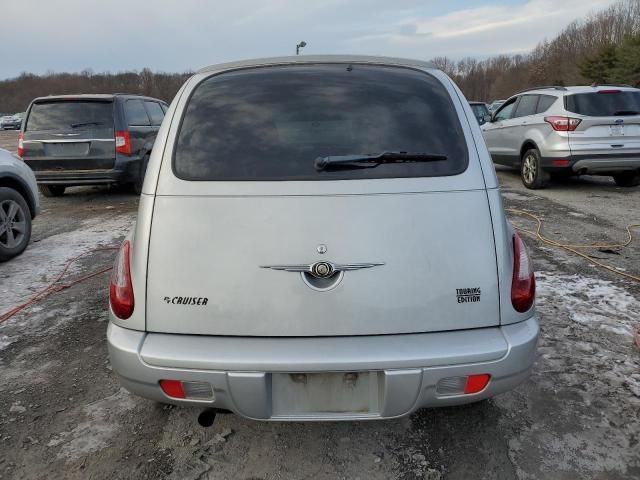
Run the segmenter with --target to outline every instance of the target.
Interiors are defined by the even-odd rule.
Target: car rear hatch
[[[113,99],[98,98],[94,99],[81,98],[75,99],[65,98],[38,100],[32,105],[24,127],[23,145],[24,149],[23,157],[26,163],[37,173],[48,173],[96,170],[109,170],[114,167],[115,157]]]
[[[457,330],[499,325],[498,284],[494,240],[483,176],[472,141],[468,143],[469,125],[458,120],[463,111],[440,81],[428,73],[399,68],[357,65],[315,65],[271,67],[212,76],[201,83],[190,97],[173,148],[167,147],[156,191],[149,248],[146,306],[148,331],[212,335],[251,336],[323,336],[370,335]],[[344,165],[318,171],[313,162],[318,157],[361,152],[403,151],[444,153],[446,160],[369,165]],[[323,261],[340,270],[327,279],[299,271]]]
[[[569,145],[573,155],[582,156],[613,155],[638,157],[640,153],[640,91],[614,88],[604,88],[594,92],[573,94],[565,96],[565,106],[568,112],[578,114],[581,121],[573,131],[568,132]]]

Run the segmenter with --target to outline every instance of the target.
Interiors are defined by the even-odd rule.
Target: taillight
[[[122,244],[115,262],[111,276],[110,287],[110,302],[111,308],[116,317],[124,320],[128,318],[132,315],[134,308],[134,298],[131,275],[130,263],[131,249],[131,245],[129,240],[125,240]]]
[[[571,117],[559,116],[549,116],[544,118],[545,122],[549,123],[555,131],[575,131],[578,126],[581,122],[581,119]]]
[[[116,152],[126,155],[131,155],[131,146],[130,135],[129,131],[115,131],[115,142]]]
[[[20,158],[24,156],[24,135],[21,131],[18,136],[18,143],[17,154]]]
[[[535,298],[535,276],[525,244],[516,232],[513,237],[514,262],[511,295],[512,304],[515,310],[521,313],[528,311],[533,305]]]

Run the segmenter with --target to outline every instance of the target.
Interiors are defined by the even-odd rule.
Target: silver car
[[[617,185],[625,187],[640,185],[640,89],[624,86],[610,86],[602,85],[583,87],[543,87],[522,92],[510,98],[502,106],[482,128],[485,140],[494,161],[500,164],[519,167],[524,186],[533,189],[544,187],[553,176],[586,174],[613,176]]]
[[[32,223],[39,210],[36,180],[32,171],[23,161],[8,151],[0,148],[0,262],[6,261],[22,253],[26,248],[30,240]]]
[[[420,408],[472,403],[512,389],[527,378],[535,358],[538,324],[534,306],[535,279],[524,245],[505,218],[496,176],[473,112],[460,91],[445,74],[426,63],[411,60],[355,56],[300,56],[230,63],[202,69],[188,80],[173,100],[159,132],[147,170],[135,228],[122,244],[110,285],[110,321],[107,336],[113,370],[127,390],[156,401],[231,411],[248,418],[264,420],[350,420],[395,418]]]

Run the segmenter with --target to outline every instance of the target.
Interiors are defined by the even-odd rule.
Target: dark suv
[[[68,186],[121,183],[133,186],[136,192],[140,192],[150,152],[168,105],[161,100],[136,95],[118,94],[88,94],[82,95],[48,96],[34,99],[26,112],[23,129],[19,136],[18,154],[34,170],[41,193],[48,197],[62,195]]]

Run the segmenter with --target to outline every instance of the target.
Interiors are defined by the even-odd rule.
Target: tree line
[[[446,57],[439,57],[432,60],[434,64],[454,79],[469,100],[489,101],[507,97],[523,89],[546,85],[582,85],[595,83],[622,83],[640,87],[640,0],[621,0],[608,8],[594,13],[584,19],[573,21],[553,39],[540,42],[528,55],[501,55],[482,60],[465,58],[456,62]]]
[[[435,57],[432,62],[454,79],[469,100],[489,101],[507,97],[520,90],[541,85],[575,85],[597,83],[622,83],[640,87],[640,0],[621,0],[608,8],[571,23],[553,39],[540,42],[528,55],[500,55],[481,60],[470,57],[456,61],[447,57]],[[178,90],[191,73],[156,73],[146,68],[139,72],[107,73],[95,73],[89,70],[78,73],[50,73],[43,75],[24,73],[16,78],[0,81],[0,112],[23,112],[33,98],[53,94],[96,93],[137,93],[151,96],[170,102]]]
[[[48,73],[44,75],[35,75],[26,72],[15,78],[0,81],[0,112],[12,113],[25,111],[32,99],[41,96],[67,94],[90,93],[128,93],[141,94],[161,99],[169,103],[182,85],[193,72],[177,73],[158,73],[146,68],[139,72],[103,73],[96,74],[90,70],[86,70],[79,73]]]

